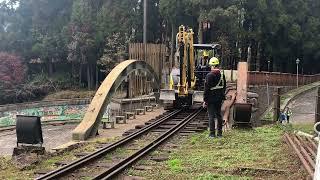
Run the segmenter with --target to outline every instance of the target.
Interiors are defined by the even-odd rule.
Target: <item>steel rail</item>
[[[290,136],[286,133],[285,132],[284,136],[287,140],[288,141],[290,146],[292,147],[299,158],[304,167],[310,176],[314,175],[313,174],[313,172],[312,168],[308,163],[304,157],[299,150],[299,149],[294,142]]]
[[[304,141],[299,135],[296,136],[302,144],[304,146],[305,146],[312,155],[313,158],[317,157],[316,156],[316,152],[305,142]]]
[[[315,163],[304,147],[303,147],[301,142],[299,140],[296,135],[293,135],[293,139],[296,143],[298,146],[299,149],[300,147],[300,152],[301,152],[305,159],[309,164],[310,166],[311,164],[311,168],[314,169],[315,167]]]
[[[36,179],[38,180],[55,179],[60,177],[70,172],[81,167],[86,164],[115,149],[116,148],[125,144],[137,137],[142,135],[147,132],[178,114],[183,110],[179,109],[174,111],[163,117],[162,117],[155,122],[149,125],[144,127],[138,131],[137,131],[122,139],[105,147],[100,149],[73,162],[55,170],[48,173]]]
[[[311,143],[312,147],[316,152],[317,150],[317,146],[313,139],[309,138],[311,137],[306,137],[307,140]],[[319,141],[319,143],[320,143],[320,142]]]
[[[105,180],[106,179],[110,179],[117,175],[129,166],[150,152],[155,148],[168,139],[184,127],[198,115],[200,114],[200,112],[204,109],[200,108],[185,118],[178,124],[173,127],[155,140],[144,147],[129,157],[121,161],[104,172],[100,174],[93,178],[95,180],[101,179]]]

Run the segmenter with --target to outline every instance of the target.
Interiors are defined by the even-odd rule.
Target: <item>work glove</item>
[[[225,101],[223,100],[227,100],[226,94],[223,94],[222,100]]]
[[[207,108],[207,103],[205,102],[203,102],[203,106],[202,104],[203,108]]]

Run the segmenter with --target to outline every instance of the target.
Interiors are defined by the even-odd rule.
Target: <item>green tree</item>
[[[84,65],[87,72],[87,85],[88,89],[92,89],[93,85],[92,65],[96,63],[93,52],[95,47],[94,38],[95,29],[93,25],[95,20],[93,7],[91,5],[90,1],[82,0],[76,0],[73,4],[71,18],[69,25],[70,33],[70,40],[68,46],[68,59],[72,64],[73,72],[77,71],[75,69],[76,65],[80,65],[79,72],[79,83],[81,86],[82,76],[82,70]],[[75,78],[76,77],[74,72],[73,74]]]

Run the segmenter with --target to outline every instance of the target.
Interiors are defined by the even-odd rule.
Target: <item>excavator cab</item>
[[[170,81],[168,89],[162,89],[160,92],[160,98],[163,102],[165,109],[182,108],[191,106],[195,102],[203,102],[203,92],[204,78],[208,72],[209,69],[202,69],[202,67],[206,66],[207,62],[199,60],[199,56],[201,52],[205,51],[209,51],[212,56],[216,56],[217,52],[221,45],[217,44],[193,44],[193,36],[194,34],[192,29],[188,29],[184,26],[180,26],[179,31],[176,38],[176,47],[177,51],[175,57],[175,61],[174,66],[170,74]]]
[[[211,57],[219,57],[219,52],[221,48],[221,45],[216,43],[212,43],[214,44],[194,44],[195,56],[196,56],[195,67],[195,73],[196,81],[193,93],[193,102],[196,103],[202,103],[203,101],[203,94],[205,79],[206,75],[211,71],[211,67],[209,65],[209,61]],[[206,58],[205,59],[204,55],[206,51],[208,53],[208,57]]]
[[[195,90],[196,90],[200,91],[204,89],[204,81],[207,74],[211,71],[211,67],[209,65],[209,61],[211,57],[217,57],[218,55],[218,53],[221,47],[220,44],[194,44],[195,56],[196,56],[195,67],[195,73],[196,79]],[[208,56],[206,59],[203,54],[207,54]]]

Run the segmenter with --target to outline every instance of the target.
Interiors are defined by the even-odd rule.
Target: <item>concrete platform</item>
[[[290,118],[291,123],[295,124],[314,123],[315,119],[315,112],[316,100],[317,90],[315,89],[295,98],[289,103],[288,107],[290,107],[292,112],[292,116]]]
[[[76,142],[72,141],[72,131],[78,124],[65,124],[67,125],[51,126],[53,125],[42,126],[44,145],[43,145],[46,149],[46,151],[52,152],[65,149],[71,148],[75,146],[79,143],[85,143],[83,142]],[[147,112],[146,115],[137,115],[135,119],[127,120],[127,124],[115,124],[115,129],[102,129],[102,123],[99,129],[99,135],[95,138],[102,138],[107,137],[109,138],[122,136],[124,132],[135,128],[136,125],[142,125],[146,122],[155,117],[164,113],[165,112],[163,108],[158,108],[151,112]],[[0,156],[12,156],[13,150],[16,146],[16,136],[15,129],[11,131],[6,131],[0,132]],[[94,139],[94,138],[88,140],[90,141]]]
[[[122,136],[123,133],[128,130],[133,129],[138,125],[143,125],[143,124],[151,119],[155,118],[155,117],[164,113],[165,111],[162,107],[157,109],[156,110],[155,108],[153,112],[146,112],[146,114],[144,115],[136,115],[136,119],[131,119],[127,120],[127,124],[116,124],[114,129],[104,129],[100,128],[99,131],[99,136],[97,136],[98,138],[101,137],[117,137]]]
[[[76,123],[71,125],[49,126],[42,126],[44,144],[43,145],[46,149],[46,151],[50,150],[55,147],[62,144],[69,142],[71,139],[71,134],[72,130],[76,127]],[[13,131],[9,131],[1,132],[0,135],[0,155],[4,156],[8,155],[12,155],[14,147],[16,147],[16,134],[14,129]]]

